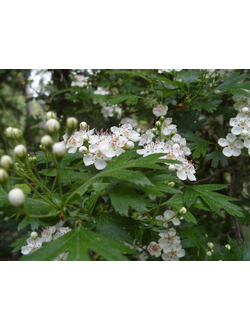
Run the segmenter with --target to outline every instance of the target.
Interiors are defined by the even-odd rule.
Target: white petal
[[[218,140],[218,144],[223,147],[226,147],[228,144],[228,140],[224,139],[225,138],[221,138]]]
[[[83,161],[86,167],[87,166],[88,166],[94,163],[95,159],[95,156],[91,155],[92,154],[87,154],[89,155],[85,155],[83,158]]]
[[[232,155],[236,157],[237,157],[241,154],[241,150],[235,147],[234,146]]]
[[[222,153],[227,157],[231,157],[233,153],[232,149],[228,147],[227,147],[223,149]]]
[[[231,131],[234,135],[238,135],[241,134],[242,129],[240,128],[242,127],[236,126],[234,127],[233,127]]]
[[[244,145],[246,148],[250,148],[250,139],[248,138],[244,140]]]
[[[233,134],[229,133],[226,137],[226,139],[230,142],[234,142],[235,141],[237,137]]]
[[[179,226],[181,222],[180,221],[178,218],[174,218],[171,220],[173,224],[177,226],[178,224]],[[164,252],[165,252],[165,251],[164,250]]]
[[[106,161],[101,159],[98,159],[96,160],[94,166],[95,164],[96,169],[100,170],[104,169],[107,165],[107,162]]]
[[[243,149],[244,146],[242,141],[240,140],[236,140],[234,144],[234,148],[235,147],[239,149]]]
[[[187,173],[188,179],[191,181],[196,181],[196,179],[195,175],[191,173]]]
[[[182,249],[177,252],[177,256],[180,258],[184,256],[185,256],[185,251],[186,250]]]
[[[183,170],[181,171],[177,171],[177,175],[180,180],[186,180],[187,179],[187,175],[185,171]]]

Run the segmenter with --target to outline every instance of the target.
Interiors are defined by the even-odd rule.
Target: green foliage
[[[222,167],[226,167],[224,166],[228,165],[228,161],[226,157],[227,156],[224,156],[221,150],[216,150],[206,155],[205,160],[211,160],[212,158],[211,166],[217,169],[219,161],[221,163]]]
[[[247,74],[242,74],[241,76],[239,72],[234,72],[230,77],[217,87],[216,88],[216,89],[228,91],[229,92],[237,97],[239,97],[242,95],[247,96],[245,97],[250,97],[250,81],[241,82],[247,78],[249,79],[249,75]]]
[[[193,154],[193,158],[200,158],[201,156],[205,157],[207,149],[210,143],[210,142],[203,139],[199,137],[193,133],[189,131],[189,132],[182,133],[182,136],[189,140],[193,142],[189,146],[190,150],[194,150]]]
[[[250,257],[249,248],[247,248],[246,244],[244,241],[240,249],[236,240],[229,237],[228,238],[228,243],[231,247],[231,250],[229,250],[224,246],[222,246],[221,260],[224,261],[250,261]]]

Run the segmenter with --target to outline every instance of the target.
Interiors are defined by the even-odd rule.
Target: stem
[[[64,203],[63,192],[61,182],[60,175],[59,170],[60,172],[60,164],[56,164],[57,173],[57,177],[58,181],[59,189],[61,201],[62,207]]]

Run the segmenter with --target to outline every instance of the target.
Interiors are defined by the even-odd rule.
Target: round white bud
[[[35,240],[38,236],[38,233],[36,232],[32,232],[30,236],[31,238]]]
[[[156,121],[155,125],[157,126],[155,127],[160,127],[161,126],[161,122],[160,121]]]
[[[13,138],[13,127],[8,127],[7,129],[6,127],[5,134],[8,139],[9,138]]]
[[[1,158],[1,166],[7,169],[10,169],[8,168],[12,167],[13,163],[13,159],[8,155],[3,155]]]
[[[249,132],[248,131],[244,129],[243,131],[242,129],[241,135],[242,137],[246,137],[249,136]]]
[[[49,132],[54,133],[58,132],[60,129],[60,124],[56,119],[52,118],[50,119],[46,122],[46,127]]]
[[[54,143],[52,148],[53,154],[55,154],[58,158],[62,158],[67,151],[66,147],[64,142],[56,142],[58,143]]]
[[[25,201],[25,195],[22,190],[18,188],[15,188],[11,190],[10,191],[8,194],[8,198],[10,203],[14,206],[18,207],[23,205]]]
[[[127,141],[124,147],[125,150],[129,150],[133,148],[134,148],[134,143],[131,141]]]
[[[82,136],[84,141],[87,142],[89,141],[89,136],[86,134],[85,134]]]
[[[181,215],[183,215],[187,213],[187,209],[184,207],[180,208],[181,209],[177,212]]]
[[[170,166],[169,164],[168,170],[171,171],[175,171],[176,169],[175,165],[171,164]]]
[[[89,152],[88,151],[88,150],[86,146],[83,146],[79,148],[79,153],[83,155],[84,155]]]
[[[210,249],[212,250],[214,246],[214,244],[210,242],[208,242],[207,245],[209,248]]]
[[[3,183],[7,180],[9,176],[7,171],[4,169],[0,169],[0,182]]]
[[[45,117],[47,121],[49,121],[47,120],[54,118],[52,119],[57,119],[57,116],[55,112],[51,111],[50,111],[46,113],[46,117]]]
[[[206,254],[209,258],[210,257],[212,256],[212,252],[211,251],[207,251]]]
[[[248,113],[249,112],[249,108],[247,107],[243,107],[241,111],[244,113]]]
[[[80,125],[80,130],[85,130],[87,127],[87,123],[85,122],[81,122]]]
[[[25,146],[21,144],[17,145],[14,149],[14,153],[17,157],[21,159],[25,157],[27,154],[27,150]]]
[[[16,128],[13,128],[12,132],[12,136],[13,138],[18,140],[19,139],[23,136],[23,134],[20,129]]]
[[[231,250],[231,246],[228,244],[226,244],[225,247],[226,248],[229,250]]]
[[[46,135],[41,138],[41,143],[44,147],[49,148],[53,145],[53,141],[51,137],[52,136]]]
[[[78,121],[77,119],[73,117],[69,117],[68,119],[67,117],[66,123],[66,127],[71,130],[72,130],[76,129],[78,125]]]
[[[170,187],[174,188],[175,186],[175,182],[171,181],[170,182],[169,181],[167,185]]]

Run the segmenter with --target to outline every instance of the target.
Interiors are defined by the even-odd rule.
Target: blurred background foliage
[[[220,218],[215,212],[202,210],[197,214],[197,209],[191,210],[199,221],[198,225],[202,234],[206,233],[218,252],[221,244],[226,244],[229,236],[238,240],[244,239],[250,248],[249,182],[250,164],[246,149],[240,157],[228,159],[221,153],[221,148],[217,142],[220,137],[224,137],[230,132],[229,119],[236,116],[236,112],[233,106],[239,94],[228,91],[223,91],[215,89],[233,73],[245,74],[245,81],[249,81],[250,75],[250,70],[160,70],[156,69],[148,70],[60,69],[0,69],[0,154],[10,153],[10,146],[4,134],[5,128],[9,126],[20,128],[23,132],[29,152],[32,156],[39,149],[40,139],[45,133],[45,115],[47,111],[52,110],[56,112],[61,124],[60,137],[64,134],[64,123],[68,116],[75,116],[80,122],[85,121],[93,128],[105,130],[120,123],[130,122],[141,134],[147,129],[154,126],[154,117],[151,109],[158,103],[167,104],[169,108],[167,116],[173,118],[173,123],[177,124],[178,132],[193,145],[193,159],[197,168],[197,175],[198,184],[209,183],[232,184],[227,188],[219,192],[240,200],[236,203],[244,208],[245,217],[237,220],[224,212]],[[3,212],[0,216],[0,260],[17,260],[21,254],[11,254],[12,249],[9,245],[19,237],[27,237],[27,232],[30,228],[17,232],[17,223],[9,220]],[[196,142],[192,133],[208,142]]]

